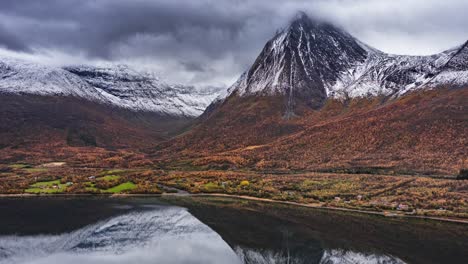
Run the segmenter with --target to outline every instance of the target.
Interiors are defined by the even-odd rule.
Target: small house
[[[404,211],[409,209],[409,206],[405,204],[399,204],[397,208],[397,210],[403,210]]]

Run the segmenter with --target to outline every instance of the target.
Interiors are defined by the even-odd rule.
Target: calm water
[[[216,198],[179,198],[110,199],[70,198],[0,199],[0,263],[77,263],[81,264],[96,263],[188,263],[192,264],[227,263],[378,263],[468,263],[468,225],[450,224],[433,221],[390,219],[382,217],[293,207],[281,205]]]

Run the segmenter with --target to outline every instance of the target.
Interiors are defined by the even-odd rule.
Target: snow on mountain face
[[[251,68],[240,80],[235,87],[236,92],[241,95],[246,94],[286,94],[309,98],[312,106],[320,106],[322,101],[327,97],[325,85],[339,78],[339,73],[366,59],[366,51],[348,34],[328,24],[323,24],[310,20],[305,14],[301,14],[291,25],[288,30],[282,32],[266,44],[264,49]]]
[[[83,80],[77,76],[62,69],[40,65],[15,59],[3,58],[0,61],[0,92],[19,93],[46,95],[68,95],[91,99],[97,99],[98,95],[96,95],[94,90]]]
[[[381,95],[402,95],[410,91],[423,87],[430,87],[429,82],[437,75],[441,72],[440,70],[450,59],[456,52],[456,50],[447,51],[440,54],[429,56],[414,56],[392,55],[377,51],[371,48],[367,48],[367,57],[365,61],[343,71],[337,80],[328,84],[327,91],[329,96],[337,98],[374,96]]]
[[[0,63],[0,92],[23,94],[56,95],[63,96],[73,96],[132,110],[152,112],[173,116],[180,116],[195,117],[201,114],[214,98],[218,96],[218,91],[200,91],[194,88],[180,85],[170,85],[149,74],[143,74],[131,69],[127,66],[121,65],[105,67],[77,66],[60,68],[47,66],[15,59],[1,58]]]
[[[428,83],[432,86],[436,86],[439,84],[448,84],[457,86],[466,85],[468,82],[468,40],[466,43],[456,50],[452,51],[453,55],[444,66],[441,67],[440,72]]]
[[[83,66],[65,67],[64,69],[80,77],[93,87],[111,103],[119,106],[135,110],[147,111],[163,113],[170,115],[195,116],[199,116],[218,94],[212,91],[199,91],[194,88],[180,85],[170,85],[163,82],[150,74],[137,72],[124,65],[115,66],[99,68],[87,66]]]
[[[338,98],[349,98],[384,95],[389,96],[398,96],[417,89],[427,87],[435,87],[448,84],[460,86],[468,84],[468,50],[467,43],[461,47],[430,56],[408,56],[387,54],[364,44],[347,33],[327,23],[312,20],[302,13],[293,21],[289,27],[278,34],[271,40],[267,44],[253,65],[228,91],[226,97],[231,94],[244,95],[286,95],[290,98],[299,98],[304,99],[313,107],[320,107],[327,97]]]

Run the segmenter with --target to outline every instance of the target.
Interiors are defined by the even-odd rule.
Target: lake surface
[[[468,263],[468,225],[444,223],[436,221],[401,219],[305,208],[225,198],[191,197],[129,198],[125,199],[81,198],[50,198],[0,199],[0,263],[48,263],[86,264],[91,263],[187,263],[194,264],[227,263],[290,263],[377,263],[381,264],[400,263]]]

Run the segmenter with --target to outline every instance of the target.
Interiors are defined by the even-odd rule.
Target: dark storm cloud
[[[283,27],[297,11],[301,10],[337,23],[371,44],[386,51],[412,53],[428,53],[442,50],[468,38],[466,28],[468,21],[464,13],[468,7],[467,1],[461,0],[438,1],[434,0],[387,0],[314,0],[279,1],[265,0],[41,0],[1,0],[0,5],[0,45],[11,50],[39,53],[46,51],[50,54],[67,53],[67,63],[75,63],[69,60],[74,56],[90,60],[123,61],[152,68],[171,81],[201,84],[227,85],[252,62],[264,44],[278,28]]]
[[[92,56],[107,58],[111,57],[112,50],[117,45],[147,36],[160,37],[170,37],[174,42],[195,44],[204,52],[214,57],[223,48],[207,39],[202,35],[212,35],[222,41],[228,41],[238,37],[240,31],[244,28],[250,12],[242,13],[231,12],[221,6],[213,5],[214,1],[182,1],[102,0],[98,1],[94,0],[39,0],[2,0],[0,13],[4,15],[6,22],[11,29],[20,32],[25,40],[32,46],[51,46],[82,49]],[[161,48],[168,49],[171,45],[162,42]]]
[[[5,27],[0,24],[0,46],[2,46],[8,49],[16,51],[28,51],[28,47],[18,39],[15,35],[8,31]]]

